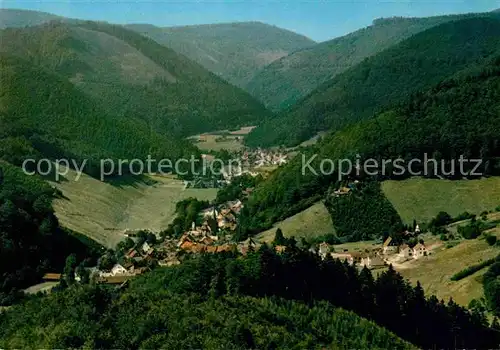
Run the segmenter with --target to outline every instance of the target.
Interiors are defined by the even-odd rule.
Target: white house
[[[115,264],[111,270],[110,272],[100,272],[100,277],[110,277],[120,275],[124,275],[128,274],[128,270],[126,268],[119,264]]]
[[[416,259],[427,255],[427,250],[424,244],[418,243],[413,249],[413,257]]]
[[[219,212],[213,207],[214,208],[209,208],[202,211],[202,213],[204,218],[213,218],[218,216],[219,214]]]
[[[366,257],[361,257],[360,266],[366,266],[368,268],[372,267],[371,266],[371,260],[370,256],[364,256]]]

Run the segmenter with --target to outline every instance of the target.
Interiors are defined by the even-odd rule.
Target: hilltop
[[[287,109],[323,83],[333,78],[337,75],[360,63],[365,59],[378,53],[414,35],[438,25],[451,21],[479,15],[455,15],[420,18],[405,18],[399,17],[375,19],[372,25],[341,37],[330,40],[292,53],[275,61],[258,72],[244,88],[260,100],[269,108],[273,110]]]
[[[427,91],[414,94],[408,101],[379,114],[373,118],[344,128],[327,136],[316,146],[304,151],[305,160],[317,153],[316,158],[310,163],[317,175],[311,171],[301,172],[302,161],[300,156],[274,173],[254,191],[244,211],[244,222],[248,234],[256,233],[269,228],[276,222],[299,212],[341,185],[336,167],[332,173],[323,176],[320,170],[321,160],[329,159],[334,162],[340,159],[351,159],[354,165],[356,154],[360,155],[362,162],[369,158],[382,159],[422,159],[424,152],[431,158],[444,161],[445,170],[438,170],[439,175],[450,171],[450,161],[462,154],[483,161],[477,171],[485,175],[499,175],[498,157],[500,152],[497,140],[500,133],[500,120],[498,114],[494,112],[500,100],[500,60],[497,55],[478,69],[467,69],[456,77],[445,80]],[[377,185],[368,185],[356,195],[337,199],[331,197],[331,210],[336,228],[343,227],[344,234],[374,235],[374,224],[393,218],[383,227],[378,227],[377,235],[384,235],[392,229],[400,229],[401,221],[395,210]],[[380,161],[376,181],[390,178],[403,179],[409,176],[408,170],[399,176],[392,175],[393,168],[389,167],[383,176]],[[465,175],[455,170],[449,179],[460,179]],[[433,168],[429,169],[426,176],[435,177]],[[412,171],[422,171],[422,163]],[[471,163],[463,169],[470,172]],[[363,174],[358,174],[362,179],[367,177]]]
[[[310,138],[320,131],[326,130],[335,131],[355,122],[372,117],[376,113],[406,100],[410,95],[430,87],[463,69],[479,64],[497,51],[500,46],[500,20],[496,18],[472,18],[446,23],[422,32],[367,59],[350,69],[323,84],[295,105],[252,131],[245,140],[249,146],[295,145]]]
[[[314,41],[302,35],[274,26],[259,22],[238,22],[232,23],[183,26],[173,27],[159,27],[143,24],[131,24],[126,27],[148,36],[160,43],[184,55],[237,86],[243,87],[248,83],[255,73],[272,62],[293,52],[314,45]]]

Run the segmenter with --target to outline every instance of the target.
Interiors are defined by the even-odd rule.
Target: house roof
[[[209,246],[207,247],[206,248],[206,252],[211,253],[216,253],[217,251],[217,246]]]
[[[112,270],[116,268],[123,269],[125,269],[125,267],[124,267],[120,264],[116,263],[118,264],[115,264],[112,268]]]
[[[192,242],[188,240],[183,240],[185,241],[180,244],[180,248],[184,250],[189,250],[193,248],[195,244]]]
[[[201,242],[208,245],[212,244],[215,241],[209,237],[205,237],[207,236],[203,237],[203,239],[201,239]]]
[[[217,246],[217,252],[232,251],[234,249],[234,245],[228,244],[222,244],[224,245]]]

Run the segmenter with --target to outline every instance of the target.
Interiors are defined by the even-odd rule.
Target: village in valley
[[[107,251],[99,260],[96,266],[88,266],[75,272],[75,281],[92,280],[97,283],[114,284],[121,284],[157,266],[166,267],[180,264],[190,254],[237,252],[244,255],[253,250],[257,250],[264,243],[255,238],[249,238],[240,243],[233,237],[238,229],[238,217],[244,205],[244,201],[253,191],[253,187],[241,188],[241,197],[218,204],[210,203],[197,214],[196,220],[191,222],[190,228],[176,234],[155,233],[148,230],[124,230],[123,234],[124,240],[115,251]],[[338,259],[361,268],[378,269],[389,265],[400,266],[408,261],[423,258],[432,253],[421,240],[411,247],[406,243],[397,244],[389,236],[385,241],[363,250],[342,248],[342,245],[332,245],[325,242],[316,242],[308,247],[308,251],[324,259]],[[275,168],[287,162],[290,155],[280,150],[246,150],[230,153],[240,166],[235,168],[225,167],[221,169],[221,178],[198,179],[184,182],[186,187],[215,187],[221,190],[236,182],[241,187],[240,179],[246,176],[252,178],[262,176],[261,168]],[[357,180],[349,180],[343,182],[338,188],[330,191],[327,197],[337,198],[352,195],[361,183]],[[421,232],[417,224],[412,232],[407,231],[402,234],[405,242],[416,239]],[[44,276],[45,282],[56,282],[62,278],[61,274],[49,273]],[[277,253],[283,253],[288,249],[285,244],[272,244]],[[208,164],[214,160],[214,155],[204,153],[202,157]]]

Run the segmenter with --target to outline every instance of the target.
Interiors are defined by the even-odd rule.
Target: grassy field
[[[450,215],[455,216],[466,211],[479,215],[482,211],[495,209],[500,203],[500,177],[493,177],[477,180],[463,180],[455,181],[431,179],[414,178],[402,181],[386,181],[382,183],[382,189],[401,217],[406,223],[410,223],[415,219],[419,222],[426,222],[433,218],[440,211],[447,211]]]
[[[233,131],[225,130],[202,134],[189,137],[201,151],[219,151],[225,149],[229,151],[238,151],[244,148],[243,141],[244,137],[255,127],[249,126],[247,127],[243,127],[238,130]],[[225,135],[223,140],[221,140],[222,135]]]
[[[75,231],[88,236],[107,247],[114,247],[123,237],[123,231],[127,229],[135,230],[140,229],[146,229],[157,231],[165,228],[174,217],[175,205],[177,201],[190,197],[194,197],[204,200],[213,200],[216,195],[216,189],[184,189],[183,182],[170,177],[153,177],[158,182],[152,186],[145,183],[125,183],[118,185],[112,185],[84,175],[78,181],[74,181],[76,173],[70,172],[67,177],[67,181],[55,184],[62,192],[66,199],[58,199],[54,201],[54,208],[61,224]]]
[[[404,276],[414,283],[420,281],[427,294],[435,294],[437,297],[446,301],[451,297],[458,303],[462,305],[467,306],[472,299],[479,298],[483,295],[481,279],[482,275],[486,272],[487,268],[481,270],[459,281],[450,281],[451,276],[465,268],[479,263],[483,261],[497,256],[500,252],[499,246],[489,246],[483,238],[472,240],[463,240],[455,246],[451,248],[446,248],[446,241],[441,247],[436,249],[430,256],[414,261],[410,262],[406,268],[401,269],[395,268]],[[500,231],[497,228],[489,232],[499,235]]]
[[[209,134],[194,138],[195,141],[196,139],[205,140],[201,142],[197,141],[194,142],[199,149],[203,151],[219,151],[223,149],[230,151],[237,151],[242,150],[244,146],[241,140],[241,136],[226,136],[224,140],[215,141],[222,136],[218,135],[213,135]]]
[[[257,235],[257,239],[263,242],[271,242],[274,238],[276,230],[278,227],[282,230],[285,237],[295,236],[296,238],[303,237],[307,238],[335,232],[330,214],[322,202],[318,202],[307,209],[274,225],[274,227]]]

